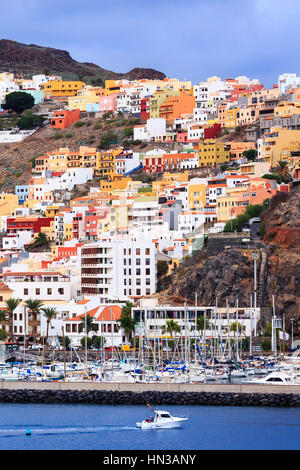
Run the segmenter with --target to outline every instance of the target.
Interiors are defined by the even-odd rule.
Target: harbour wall
[[[300,407],[300,386],[265,385],[251,384],[176,384],[100,383],[33,382],[29,383],[15,382],[1,382],[0,387],[0,403],[53,403],[76,404],[80,403],[95,404],[123,404],[127,405],[134,404],[144,404],[148,402],[154,405],[179,405],[234,406],[263,406],[286,407]]]

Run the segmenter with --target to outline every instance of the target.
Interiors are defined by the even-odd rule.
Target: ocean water
[[[146,406],[134,405],[118,405],[10,404],[0,404],[0,450],[171,450],[300,450],[300,408],[185,406],[168,406],[167,411],[176,416],[187,416],[189,419],[183,423],[181,428],[165,430],[143,430],[136,428],[135,423],[152,414]],[[26,436],[27,428],[31,429],[31,436]]]

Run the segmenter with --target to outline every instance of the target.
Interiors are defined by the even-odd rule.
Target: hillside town
[[[40,74],[27,79],[2,70],[0,75],[0,142],[8,145],[23,144],[30,137],[48,129],[56,137],[88,128],[104,129],[99,141],[81,138],[75,146],[46,148],[39,154],[21,155],[32,164],[31,175],[25,184],[17,184],[0,193],[0,309],[7,314],[1,317],[1,336],[8,344],[34,346],[44,344],[55,346],[66,336],[75,348],[84,344],[87,329],[82,326],[87,320],[93,322],[88,338],[102,337],[107,347],[129,348],[131,336],[122,319],[126,305],[137,326],[132,328],[137,337],[172,339],[165,326],[171,318],[185,328],[184,312],[188,303],[184,297],[166,305],[159,302],[165,278],[177,272],[184,262],[207,246],[207,240],[233,236],[256,253],[267,230],[259,216],[279,193],[289,193],[300,177],[300,77],[292,73],[282,73],[271,88],[267,88],[258,80],[243,76],[225,79],[214,76],[196,84],[174,78],[129,80],[106,80],[103,86],[94,86],[81,80],[64,80],[61,76]],[[254,261],[253,295],[247,305],[228,305],[225,298],[218,300],[218,311],[222,318],[243,322],[246,336],[256,333],[261,314],[256,281],[256,266]],[[192,320],[205,313],[210,316],[216,304],[206,305],[196,296],[194,305],[189,307]],[[31,104],[21,112],[15,111],[11,99],[14,94],[31,96]],[[17,116],[19,121],[8,129],[1,124]],[[34,116],[40,116],[40,121],[27,122]],[[121,124],[122,133],[116,131]]]

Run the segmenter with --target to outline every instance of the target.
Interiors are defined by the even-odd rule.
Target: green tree
[[[8,336],[6,332],[3,328],[0,328],[0,340],[2,341],[6,341]]]
[[[49,328],[50,324],[52,319],[55,318],[58,312],[57,312],[56,308],[52,307],[45,307],[47,308],[42,308],[41,310],[46,319],[47,326],[46,335],[46,342],[48,338]]]
[[[5,309],[0,310],[0,321],[8,321],[10,326],[10,336],[12,340],[13,341],[14,341],[13,328],[13,318],[14,312],[18,306],[21,302],[21,299],[17,298],[11,298],[5,301]]]
[[[106,340],[105,338],[100,336],[95,336],[97,337],[93,338],[93,343],[99,350],[101,346],[101,345],[105,345],[106,344]]]
[[[36,299],[29,299],[25,301],[25,305],[31,313],[32,317],[32,321],[35,322],[37,321],[37,318],[40,313],[42,306],[43,308],[44,303],[42,300]]]
[[[21,114],[24,110],[32,108],[34,105],[34,98],[29,94],[25,92],[13,92],[6,95],[5,102],[6,100],[5,104],[2,104],[3,109],[10,110],[11,110],[17,113],[17,114]]]
[[[263,333],[263,336],[271,336],[272,334],[272,326],[271,322],[267,322],[266,326]]]
[[[122,308],[120,319],[118,321],[120,325],[120,327],[124,329],[124,332],[128,340],[130,341],[132,334],[135,330],[136,324],[137,322],[132,318],[132,314],[131,313],[133,305],[132,303],[127,301],[123,307]]]
[[[50,240],[44,232],[39,232],[37,236],[35,237],[32,245],[35,247],[49,247]]]
[[[289,170],[288,162],[286,161],[279,161],[276,166],[274,172],[277,175],[281,182],[287,183],[291,181],[291,176]]]
[[[81,342],[81,345],[84,349],[85,347],[85,342],[86,340],[87,348],[87,349],[91,349],[93,342],[92,338],[88,337],[87,338],[83,337],[80,342]]]
[[[85,334],[88,336],[91,331],[97,331],[98,327],[99,326],[95,324],[92,317],[88,314],[87,313],[86,319],[84,315],[84,317],[80,324],[79,325],[79,330],[81,333],[84,329],[85,330]]]
[[[271,341],[267,339],[267,340],[262,341],[261,346],[264,351],[270,351],[271,349]]]
[[[251,150],[246,150],[243,152],[243,156],[249,161],[254,161],[257,157],[257,150],[253,149],[249,149]]]
[[[28,109],[23,112],[21,117],[17,122],[17,126],[18,126],[20,130],[27,130],[42,127],[43,123],[44,123],[45,119],[43,116],[32,114],[32,110]]]
[[[163,260],[158,260],[157,263],[157,278],[164,277],[167,275],[169,269],[168,262]]]
[[[129,127],[128,127],[126,128],[125,128],[123,132],[123,136],[126,138],[132,137],[134,133],[133,129]]]
[[[205,315],[200,315],[197,319],[197,327],[196,325],[197,330],[203,331],[205,328],[205,330],[210,329],[210,322],[206,319],[205,321],[204,316]]]
[[[181,330],[181,328],[179,324],[172,319],[168,320],[167,320],[165,325],[162,326],[162,334],[168,333],[172,336],[170,337],[173,338],[173,332],[175,333],[179,333]]]

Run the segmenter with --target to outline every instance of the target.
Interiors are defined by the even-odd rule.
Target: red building
[[[54,111],[54,115],[51,119],[51,128],[58,129],[64,129],[80,119],[80,112],[79,108],[74,110],[66,110]]]
[[[57,251],[57,256],[56,260],[60,260],[64,258],[68,258],[71,256],[76,256],[78,253],[78,248],[83,245],[82,243],[78,243],[74,246],[58,246]]]
[[[146,97],[141,99],[141,119],[146,120],[150,119],[150,96]]]
[[[204,139],[213,139],[217,138],[221,130],[221,125],[222,124],[216,123],[212,126],[210,126],[204,127]]]
[[[7,218],[7,236],[14,236],[18,233],[24,231],[31,231],[32,235],[37,234],[42,231],[42,228],[49,227],[54,218],[46,217],[27,217],[29,218],[22,217],[14,218]]]
[[[146,156],[144,160],[143,167],[143,171],[146,173],[160,173],[164,171],[164,166],[162,153],[158,155],[156,155]]]

